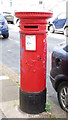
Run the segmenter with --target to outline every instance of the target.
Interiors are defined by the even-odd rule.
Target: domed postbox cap
[[[50,11],[48,12],[15,12],[15,16],[21,19],[21,18],[24,19],[29,19],[40,18],[38,19],[43,18],[47,19],[52,17],[52,12]]]

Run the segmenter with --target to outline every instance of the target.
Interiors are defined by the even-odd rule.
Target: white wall
[[[0,0],[0,11],[8,11],[8,12],[12,11],[12,7],[10,7],[10,0]]]
[[[4,10],[8,11],[12,11],[12,12],[16,10],[19,11],[23,11],[21,10],[28,11],[35,11],[39,10],[42,11],[42,8],[46,10],[52,10],[52,8],[55,12],[57,8],[57,12],[59,12],[61,8],[61,12],[63,9],[62,4],[61,6],[62,1],[68,1],[66,0],[11,0],[12,2],[12,7],[10,7],[10,0],[1,0],[0,1],[0,5],[1,3],[1,1],[3,2],[3,8],[1,4],[0,8],[1,10],[2,8],[4,12]],[[41,5],[39,5],[39,1],[43,1],[43,4]],[[61,7],[59,7],[60,4]]]

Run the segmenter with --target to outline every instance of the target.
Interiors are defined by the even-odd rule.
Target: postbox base
[[[24,112],[31,114],[37,114],[45,111],[46,101],[46,88],[45,90],[41,92],[39,92],[35,93],[37,92],[31,93],[32,92],[28,93],[30,92],[25,92],[20,89],[20,109]]]

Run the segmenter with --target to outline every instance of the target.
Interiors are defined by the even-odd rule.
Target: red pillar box
[[[45,110],[46,98],[46,72],[47,54],[47,50],[46,29],[47,19],[51,17],[52,15],[52,13],[48,12],[16,12],[15,14],[20,20],[20,53],[20,109],[25,112],[32,114],[32,113],[35,114],[42,112]]]

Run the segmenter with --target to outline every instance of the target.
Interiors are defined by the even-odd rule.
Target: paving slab
[[[42,117],[46,118],[50,118],[51,115],[49,113],[45,112],[42,113],[37,115],[33,115],[27,114],[23,112],[19,109],[19,89],[18,85],[16,85],[13,81],[9,80],[0,80],[0,84],[2,89],[1,88],[2,92],[1,90],[2,94],[2,98],[0,102],[0,108],[7,118],[35,118],[33,117],[39,118],[37,117],[41,118],[39,117],[44,118]]]
[[[14,101],[3,102],[1,107],[1,104],[0,107],[7,118],[50,118],[51,116],[51,114],[47,113],[48,112],[44,112],[36,115],[31,114],[33,115],[29,114],[26,114],[28,113],[22,112],[19,108],[19,101],[17,100],[12,100]]]
[[[0,109],[0,120],[3,118],[6,118],[2,111]]]
[[[48,103],[50,103],[51,107],[50,111],[54,118],[66,118],[67,116],[66,117],[66,112],[62,110],[64,109],[61,109],[60,105],[54,104],[48,97],[48,101],[47,99]],[[60,112],[61,110],[61,114]]]
[[[2,92],[0,92],[0,95],[2,93],[1,97],[2,95],[2,100],[1,98],[2,102],[8,101],[15,100],[16,100],[20,97],[18,97],[19,90],[18,86],[17,86],[12,82],[14,81],[8,80],[0,80],[0,85],[2,85],[1,88]]]

